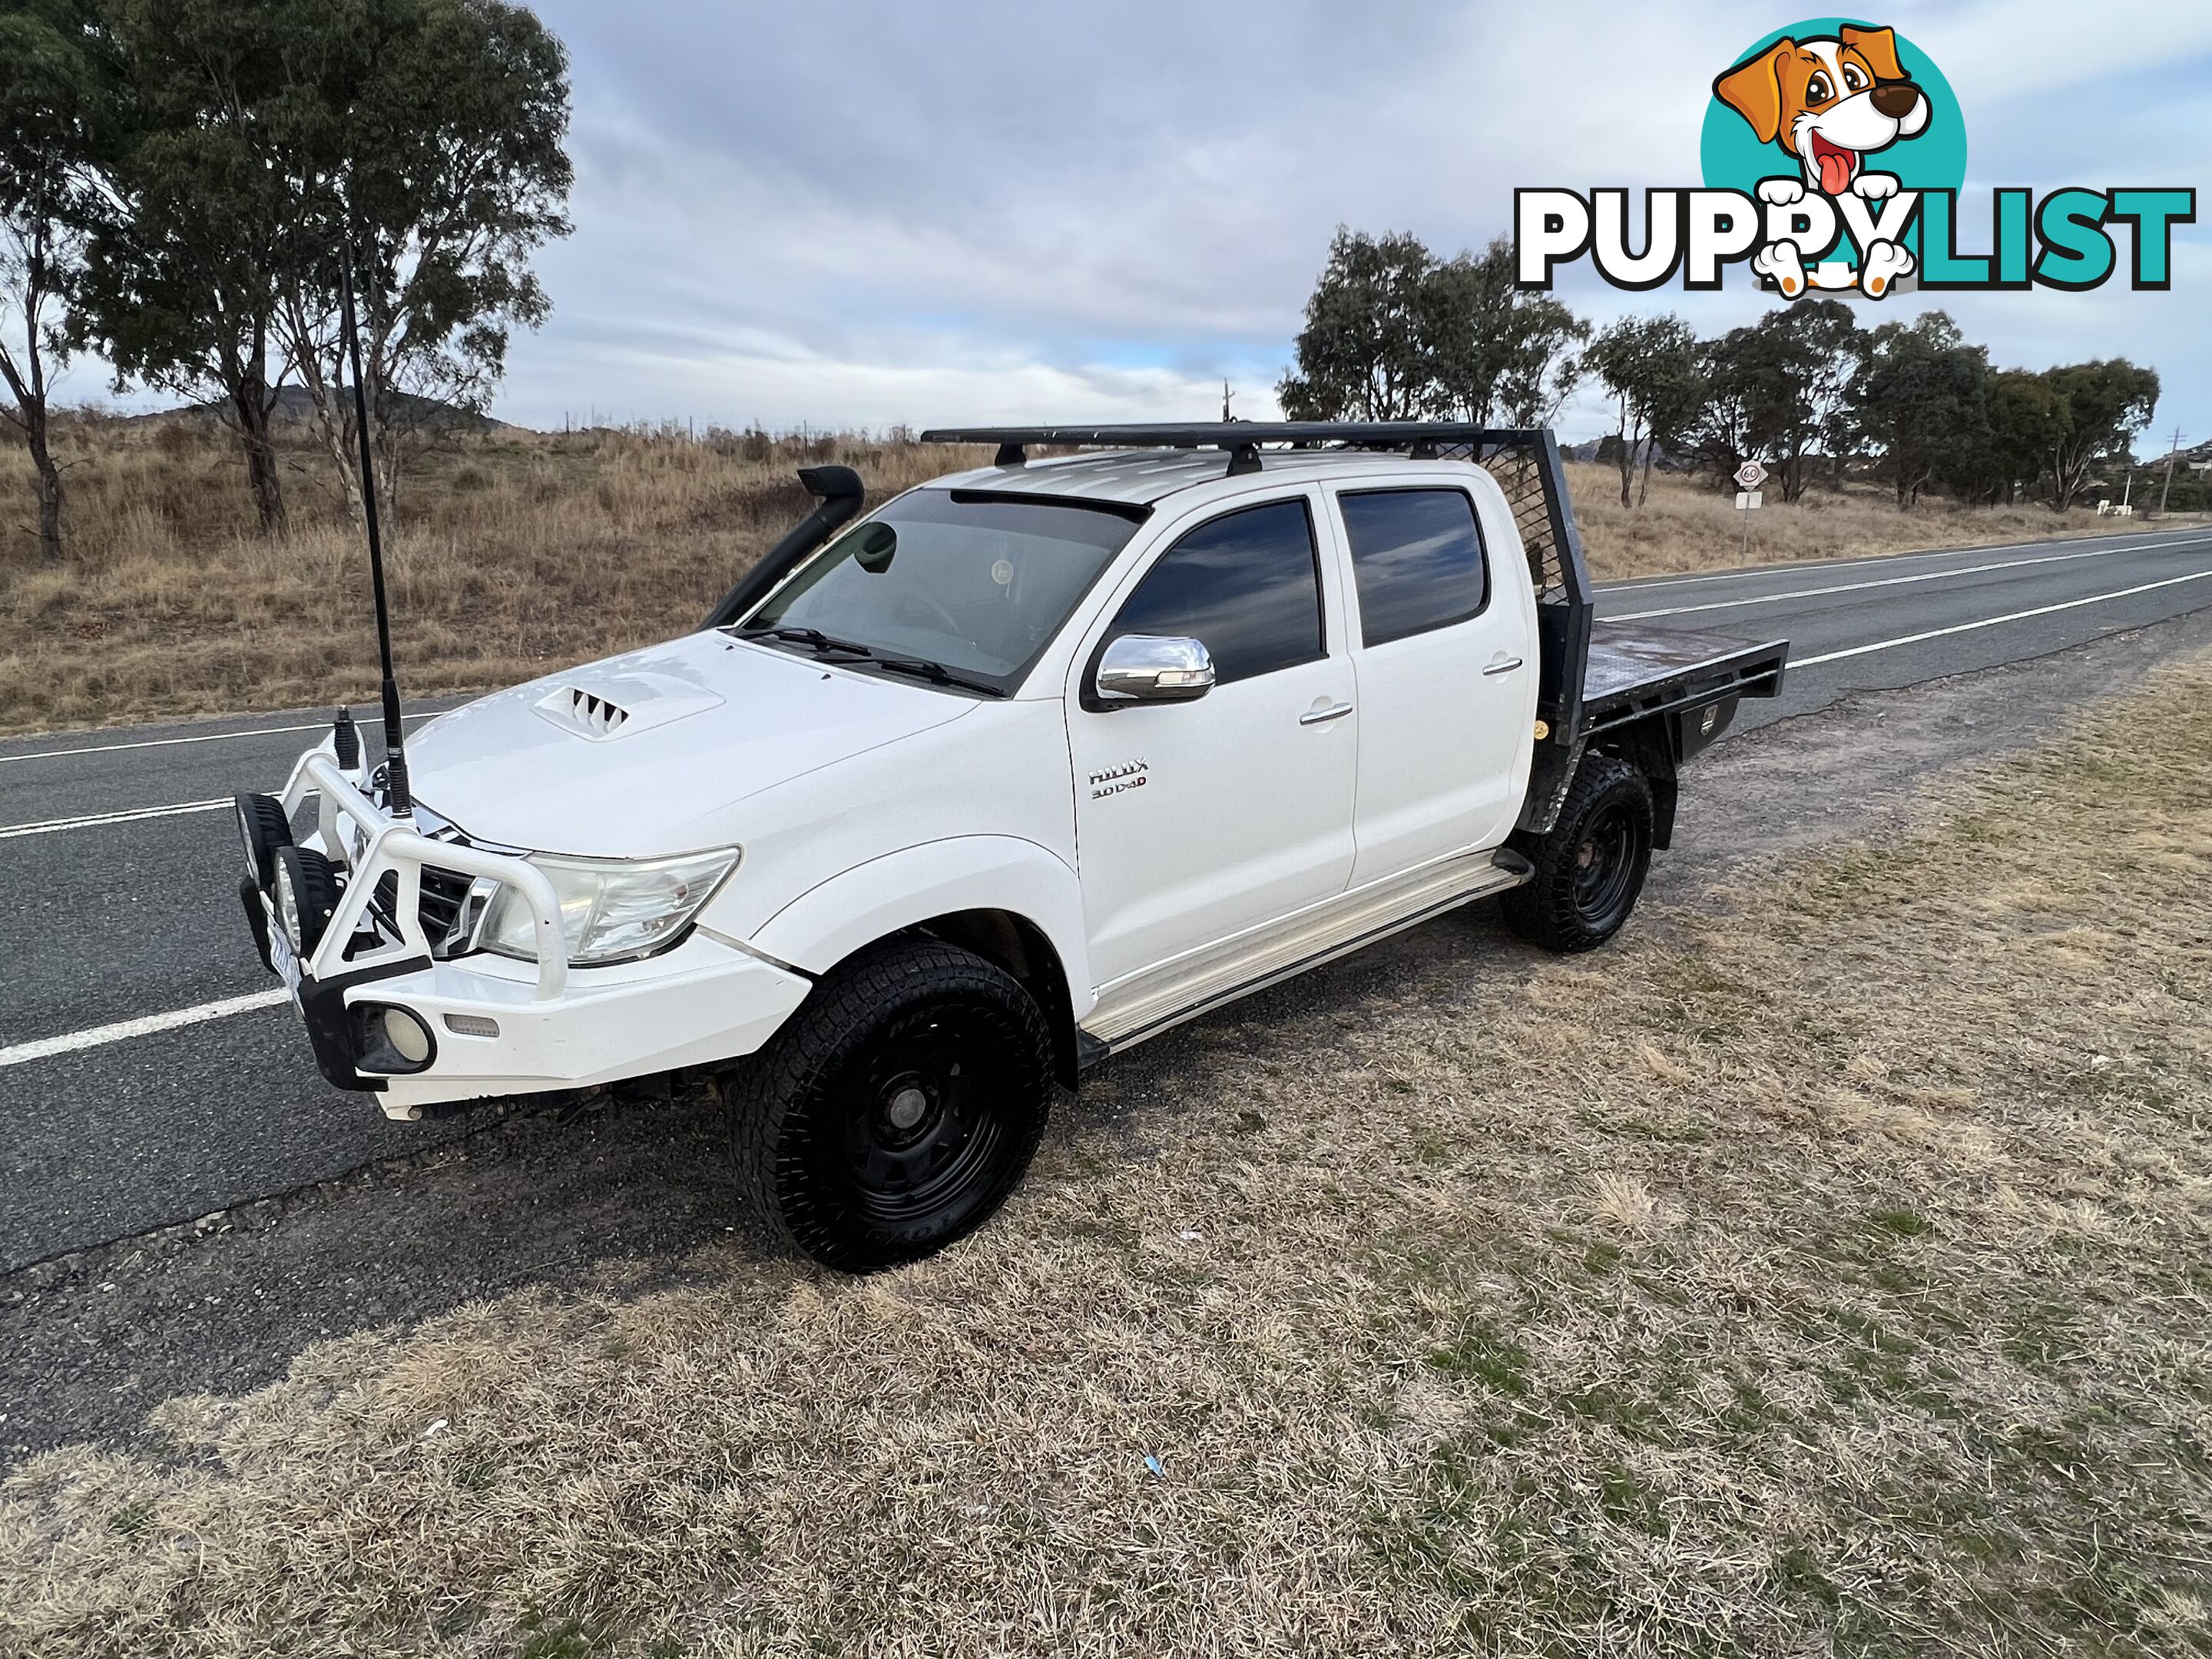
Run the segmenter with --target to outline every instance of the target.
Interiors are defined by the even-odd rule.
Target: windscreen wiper
[[[955,671],[933,659],[884,656],[879,654],[872,656],[871,665],[883,671],[909,674],[940,685],[957,686],[1001,699],[1007,695],[1003,688],[990,682]]]
[[[831,636],[812,628],[792,625],[738,629],[738,637],[771,639],[805,645],[817,655],[848,655],[889,672],[908,674],[938,684],[957,686],[1000,698],[1007,695],[1000,685],[957,672],[933,659],[886,656],[863,644]]]
[[[763,628],[749,628],[738,631],[740,638],[768,638],[805,645],[819,655],[832,653],[873,660],[876,653],[866,645],[836,638],[809,627],[780,625]]]

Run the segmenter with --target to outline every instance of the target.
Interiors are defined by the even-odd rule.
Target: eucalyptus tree
[[[38,541],[43,560],[53,564],[64,556],[62,468],[53,454],[51,402],[53,374],[70,354],[65,307],[82,266],[86,194],[93,187],[89,162],[104,89],[86,0],[0,0],[0,381],[11,402],[0,407],[0,425],[12,430],[26,447],[36,481]]]

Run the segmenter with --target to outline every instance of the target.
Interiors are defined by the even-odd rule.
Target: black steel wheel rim
[[[1010,1034],[994,1010],[966,1004],[945,1004],[909,1012],[893,1022],[848,1078],[842,1162],[854,1208],[877,1225],[899,1230],[957,1218],[988,1196],[1001,1176],[1009,1139],[1005,1107],[1009,1084],[1003,1056]]]
[[[1583,924],[1594,930],[1603,930],[1632,900],[1634,890],[1638,836],[1633,815],[1625,804],[1614,804],[1595,813],[1584,825],[1576,854],[1574,878],[1576,910]]]

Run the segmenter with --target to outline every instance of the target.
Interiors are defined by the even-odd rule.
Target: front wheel
[[[1583,761],[1553,830],[1547,836],[1516,836],[1511,844],[1535,865],[1532,879],[1502,896],[1504,919],[1516,933],[1549,950],[1566,954],[1589,950],[1613,938],[1631,915],[1648,872],[1653,842],[1653,803],[1650,783],[1637,769],[1613,756],[1592,756]]]
[[[861,1273],[920,1258],[974,1231],[1001,1206],[1026,1171],[1047,1121],[1054,1076],[1050,1029],[1035,1001],[1012,977],[976,955],[927,939],[908,939],[869,952],[827,975],[762,1054],[732,1079],[727,1091],[738,1175],[755,1207],[780,1240],[830,1268]]]

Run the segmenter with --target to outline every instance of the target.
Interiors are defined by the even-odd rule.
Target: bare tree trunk
[[[270,398],[265,386],[256,380],[241,380],[232,389],[232,404],[246,458],[249,484],[255,501],[259,529],[264,536],[281,536],[286,526],[286,514],[270,423]]]
[[[1648,501],[1649,485],[1656,441],[1646,438],[1637,504],[1639,509]]]
[[[27,439],[38,481],[40,547],[43,562],[58,566],[63,560],[61,530],[62,486],[59,471],[52,458],[49,442],[49,415],[43,398],[40,399],[34,408],[24,410]]]
[[[249,485],[255,501],[258,527],[264,537],[282,536],[288,523],[270,418],[276,400],[268,380],[268,332],[266,321],[258,322],[242,361],[226,360],[228,391],[246,463]]]
[[[40,546],[42,562],[51,566],[62,562],[63,552],[60,523],[62,489],[59,470],[52,458],[50,445],[51,410],[47,394],[45,354],[40,331],[42,293],[34,283],[22,295],[26,339],[24,361],[19,365],[4,346],[0,346],[0,379],[15,404],[12,411],[0,410],[0,417],[23,433],[37,477]]]

